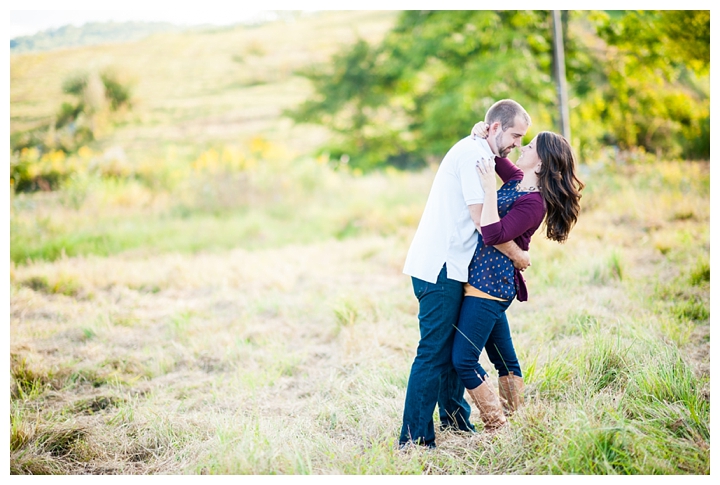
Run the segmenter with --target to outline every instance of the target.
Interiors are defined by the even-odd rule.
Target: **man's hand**
[[[521,271],[524,271],[527,267],[531,266],[529,251],[520,251],[516,256],[517,259],[514,259],[513,262],[514,266]]]
[[[514,267],[523,272],[527,267],[531,266],[529,252],[521,249],[514,241],[510,241],[494,246],[497,249],[513,261]]]

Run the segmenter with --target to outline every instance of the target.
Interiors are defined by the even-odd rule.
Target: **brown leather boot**
[[[524,400],[523,394],[524,390],[524,382],[522,377],[514,375],[513,371],[510,371],[509,375],[499,377],[498,382],[500,399],[505,410],[509,416],[513,413],[523,404]]]
[[[498,398],[488,382],[484,381],[481,385],[472,390],[468,389],[468,392],[472,400],[478,409],[486,430],[493,431],[498,429],[507,424],[507,420],[504,414]]]

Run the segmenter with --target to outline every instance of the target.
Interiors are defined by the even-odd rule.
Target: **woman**
[[[486,195],[481,218],[481,234],[470,268],[468,281],[453,346],[453,364],[479,411],[486,429],[494,431],[507,423],[503,408],[510,414],[522,403],[524,384],[520,367],[514,348],[505,312],[514,298],[525,302],[529,296],[522,274],[515,269],[510,259],[493,247],[513,239],[521,249],[528,250],[531,237],[545,220],[547,238],[561,243],[566,240],[578,217],[580,192],[585,186],[576,176],[576,166],[572,149],[565,138],[552,132],[541,132],[526,146],[520,148],[521,155],[514,166],[509,159],[479,160],[477,168]],[[499,375],[499,399],[487,381],[488,374],[478,362],[483,347]],[[473,134],[485,135],[483,122],[473,130]],[[496,171],[504,183],[496,193]]]

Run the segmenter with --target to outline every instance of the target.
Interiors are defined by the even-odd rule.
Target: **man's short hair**
[[[514,126],[515,119],[517,116],[521,116],[529,127],[531,124],[531,120],[529,115],[521,105],[515,101],[510,99],[503,99],[493,104],[486,113],[485,122],[491,124],[497,121],[501,122],[501,129],[504,131]]]

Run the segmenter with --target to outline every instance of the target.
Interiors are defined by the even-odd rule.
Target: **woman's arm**
[[[529,232],[534,233],[541,224],[545,214],[542,198],[536,193],[523,196],[516,200],[506,215],[497,221],[490,224],[482,226],[483,242],[487,245],[495,245],[514,240],[520,236]]]
[[[513,261],[514,266],[521,271],[525,270],[531,264],[528,253],[517,245],[512,238],[495,243],[488,243],[485,233],[486,226],[492,228],[501,223],[497,207],[497,196],[495,170],[491,167],[496,162],[483,159],[477,163],[476,169],[480,178],[485,194],[485,200],[480,210],[479,217],[480,221],[478,230],[482,235],[485,244],[494,246]]]
[[[542,222],[545,213],[542,198],[537,194],[533,194],[519,198],[505,216],[500,220],[497,204],[496,180],[494,166],[494,160],[481,159],[477,164],[477,171],[486,196],[481,215],[481,227],[484,244],[493,246],[511,241],[530,230],[536,230]]]
[[[495,161],[482,158],[476,165],[476,169],[480,178],[483,189],[485,193],[485,198],[480,222],[482,228],[500,220],[497,207],[497,194],[495,170]]]

